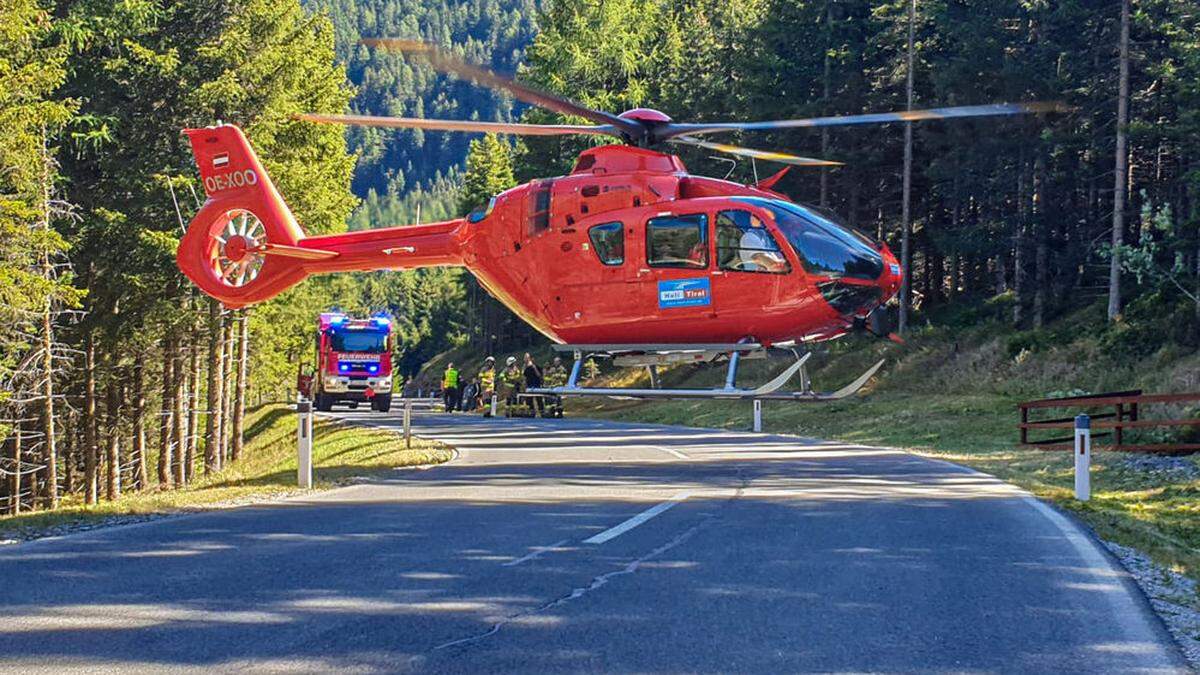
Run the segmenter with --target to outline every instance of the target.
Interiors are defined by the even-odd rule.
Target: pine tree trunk
[[[138,490],[146,489],[148,482],[148,470],[146,458],[145,407],[145,378],[144,365],[141,359],[137,359],[134,366],[133,419],[133,429],[132,450],[134,463],[134,488]]]
[[[168,489],[171,485],[172,443],[171,435],[173,408],[172,396],[174,389],[174,374],[173,370],[175,359],[176,343],[173,335],[167,337],[164,345],[162,357],[162,376],[161,399],[159,423],[159,454],[157,462],[157,476],[160,489]]]
[[[98,449],[96,386],[95,341],[94,334],[89,331],[85,339],[85,395],[84,410],[85,438],[84,459],[85,503],[91,505],[98,501]]]
[[[22,488],[22,475],[21,471],[22,455],[22,428],[18,421],[11,430],[12,457],[14,462],[14,470],[10,478],[10,493],[9,514],[14,515],[20,514],[20,496]],[[19,420],[20,416],[19,410],[15,415]]]
[[[1034,166],[1031,209],[1032,224],[1036,242],[1035,257],[1035,288],[1033,302],[1033,325],[1037,328],[1044,327],[1048,285],[1048,235],[1042,205],[1043,200],[1045,163],[1043,158],[1039,153]]]
[[[961,264],[960,253],[957,249],[951,254],[949,261],[949,283],[947,291],[947,301],[952,304],[957,298],[961,281]],[[953,185],[953,201],[951,213],[951,228],[955,237],[959,236],[962,212],[960,190],[960,182],[961,168],[957,161]]]
[[[119,499],[121,491],[120,468],[121,470],[119,419],[119,386],[115,371],[106,387],[107,402],[106,413],[107,440],[106,447],[106,499],[112,501]]]
[[[193,328],[190,341],[188,371],[189,375],[188,384],[186,445],[184,465],[185,469],[185,479],[189,484],[193,478],[195,461],[198,439],[198,402],[201,366],[199,354],[201,348],[199,332]]]
[[[1110,321],[1115,321],[1120,314],[1122,303],[1120,281],[1121,264],[1120,247],[1123,243],[1125,206],[1128,172],[1127,138],[1129,91],[1129,67],[1130,0],[1121,0],[1121,21],[1119,51],[1119,84],[1115,158],[1113,222],[1111,237],[1112,253],[1110,262],[1107,316]]]
[[[185,368],[185,358],[181,339],[176,341],[173,359],[172,406],[172,415],[173,427],[171,431],[172,444],[175,449],[172,466],[174,483],[177,488],[186,485],[186,477],[184,468],[186,437],[186,430],[185,403],[187,375]]]
[[[826,39],[823,69],[823,96],[822,103],[825,110],[825,114],[829,114],[829,101],[831,93],[831,77],[833,29],[832,13],[834,4],[833,0],[827,0],[825,6],[825,23]],[[819,205],[824,208],[828,206],[828,170],[822,167],[819,171]],[[821,159],[828,158],[829,146],[829,127],[821,127]]]
[[[223,461],[230,461],[232,447],[230,429],[231,428],[235,365],[234,342],[236,330],[236,315],[231,313],[224,325],[223,338],[223,379],[225,383],[223,387],[222,416],[222,447],[224,451]]]
[[[41,429],[43,436],[43,450],[42,457],[45,467],[43,495],[43,503],[46,509],[56,509],[59,501],[57,467],[58,459],[56,450],[57,436],[55,428],[54,383],[54,332],[53,328],[54,308],[53,295],[48,293],[41,308],[41,368],[44,379],[41,383]],[[53,207],[52,202],[54,178],[54,158],[49,147],[47,130],[43,125],[40,140],[41,196],[39,225],[42,231],[48,233],[52,230]],[[39,260],[41,278],[47,282],[52,282],[55,278],[54,266],[48,250],[43,249]],[[36,495],[31,495],[31,501],[36,499]]]
[[[911,305],[911,252],[910,248],[911,230],[911,194],[913,151],[913,131],[911,122],[905,122],[902,212],[901,265],[903,274],[901,283],[898,333],[902,335],[907,331],[909,310]],[[915,8],[916,0],[909,0],[908,19],[907,63],[907,110],[913,110],[914,88],[914,69],[915,55],[914,50]]]
[[[240,321],[240,329],[238,340],[236,387],[234,396],[232,430],[232,444],[231,459],[237,462],[243,449],[245,398],[247,386],[249,337],[248,320],[248,312],[243,309]]]
[[[48,298],[43,306],[42,317],[42,368],[43,372],[42,393],[42,406],[43,460],[45,464],[45,478],[44,505],[46,509],[56,509],[59,502],[57,464],[57,436],[55,428],[53,334],[53,310],[52,301]],[[44,255],[42,260],[44,276],[48,278],[53,274],[49,257]]]
[[[1022,151],[1016,173],[1017,181],[1017,215],[1018,221],[1013,244],[1013,289],[1014,299],[1012,324],[1019,327],[1024,319],[1024,311],[1026,288],[1024,272],[1027,222],[1026,213],[1027,203],[1025,185],[1025,172],[1026,160]]]
[[[208,330],[208,370],[207,403],[208,413],[206,417],[205,473],[210,474],[221,469],[221,460],[219,436],[221,427],[220,406],[222,398],[221,358],[219,349],[221,330],[221,308],[217,301],[210,299]]]
[[[75,468],[77,460],[78,435],[79,431],[77,423],[64,424],[65,428],[62,436],[64,441],[62,454],[63,470],[63,484],[62,493],[68,495],[74,492],[76,485],[76,477]]]

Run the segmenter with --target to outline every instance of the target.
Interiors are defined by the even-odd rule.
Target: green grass
[[[118,499],[86,507],[76,495],[66,497],[60,509],[50,512],[38,511],[0,518],[0,537],[33,533],[41,529],[70,524],[96,522],[114,516],[160,513],[202,508],[233,501],[259,499],[296,493],[296,415],[288,405],[271,404],[249,411],[247,417],[246,444],[242,459],[220,472],[205,477],[198,468],[194,482],[183,489],[128,492]],[[355,476],[386,475],[395,467],[445,462],[452,456],[451,450],[432,442],[414,438],[411,449],[405,449],[402,437],[393,432],[355,427],[317,420],[314,431],[314,472],[316,489],[333,487]]]
[[[1200,578],[1200,480],[1143,472],[1127,465],[1130,454],[1098,450],[1093,457],[1092,500],[1085,504],[1073,500],[1073,467],[1070,452],[1027,449],[1017,445],[1017,402],[1071,389],[1095,392],[1140,387],[1150,392],[1195,390],[1194,375],[1200,368],[1200,358],[1166,349],[1139,359],[1105,358],[1094,339],[1038,340],[1040,336],[1008,331],[993,322],[956,330],[925,330],[903,347],[855,341],[826,348],[811,361],[824,366],[814,373],[814,387],[837,389],[881,355],[889,359],[883,374],[862,395],[835,403],[814,405],[783,402],[764,403],[764,430],[865,444],[899,447],[976,468],[1022,487],[1077,514],[1102,537],[1144,551],[1158,562],[1195,578]],[[589,416],[704,427],[748,429],[752,415],[750,402],[684,401],[631,402],[583,399],[570,402],[570,412]],[[724,370],[679,367],[664,376],[667,386],[716,386]],[[760,383],[784,364],[747,363],[741,383]],[[609,381],[646,386],[645,376],[609,374]],[[1195,414],[1195,410],[1147,410],[1153,418]]]

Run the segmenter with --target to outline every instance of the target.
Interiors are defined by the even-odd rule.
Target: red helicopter
[[[848,228],[829,213],[797,203],[772,188],[785,171],[751,185],[689,174],[679,158],[655,149],[668,141],[799,166],[827,166],[839,163],[704,141],[697,137],[713,133],[1019,114],[1062,110],[1058,103],[997,104],[892,113],[756,122],[679,123],[657,110],[639,108],[617,115],[589,108],[498,75],[418,42],[383,39],[363,41],[373,46],[423,55],[436,69],[506,91],[526,103],[593,121],[594,125],[553,125],[312,114],[297,117],[317,123],[532,135],[609,135],[623,142],[584,150],[569,175],[534,181],[503,192],[465,218],[436,223],[306,237],[239,128],[229,125],[187,130],[208,198],[189,226],[176,254],[179,268],[204,292],[234,309],[270,299],[311,274],[464,265],[495,298],[576,358],[567,386],[534,393],[639,397],[745,398],[820,401],[846,397],[861,388],[883,362],[835,393],[813,392],[807,382],[804,344],[836,338],[859,328],[887,337],[884,304],[899,291],[903,271],[888,247]],[[618,366],[648,366],[652,377],[649,389],[604,389],[579,386],[579,372],[585,358],[610,355]],[[656,366],[682,362],[726,362],[725,387],[711,389],[666,389],[658,387]],[[736,386],[739,360],[764,357],[771,348],[790,350],[796,360],[778,376],[756,389]],[[799,371],[801,390],[779,391]]]

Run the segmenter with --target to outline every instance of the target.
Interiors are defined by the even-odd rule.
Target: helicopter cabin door
[[[711,276],[716,313],[720,318],[739,321],[745,328],[747,336],[753,336],[761,324],[770,319],[771,307],[779,307],[789,283],[795,284],[793,270],[777,239],[760,215],[749,209],[731,208],[719,210],[713,214],[714,257]]]
[[[709,214],[701,211],[689,213],[657,213],[645,220],[644,253],[637,271],[639,299],[643,302],[649,301],[646,314],[661,322],[668,322],[680,326],[680,333],[674,340],[685,341],[690,333],[686,319],[705,320],[714,316],[714,296],[710,277]]]

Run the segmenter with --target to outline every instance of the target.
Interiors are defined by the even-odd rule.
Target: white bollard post
[[[490,416],[494,418],[497,415],[498,401],[497,395],[493,394],[490,400]]]
[[[758,399],[753,399],[753,432],[758,433],[762,433],[762,401]]]
[[[1075,418],[1074,445],[1075,492],[1075,498],[1080,501],[1088,501],[1090,497],[1090,462],[1091,454],[1090,417],[1086,415],[1080,415]]]
[[[412,403],[411,399],[406,399],[404,403],[403,420],[403,425],[406,448],[411,448],[411,423]]]
[[[308,401],[301,401],[297,403],[298,423],[298,458],[297,481],[300,488],[308,489],[312,487],[312,404]]]

